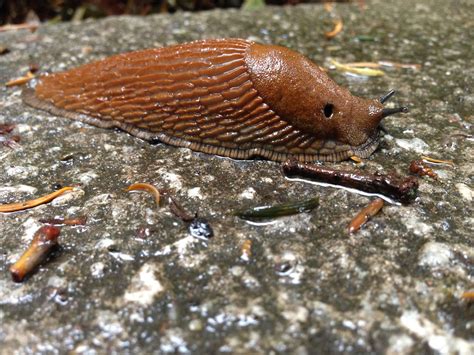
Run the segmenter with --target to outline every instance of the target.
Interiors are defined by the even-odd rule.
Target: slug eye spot
[[[326,118],[331,118],[333,114],[334,107],[333,105],[328,103],[324,107],[323,112]]]

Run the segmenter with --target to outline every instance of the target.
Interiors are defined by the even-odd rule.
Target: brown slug
[[[259,157],[277,161],[295,158],[301,161],[340,161],[356,155],[365,159],[377,148],[379,137],[379,124],[382,118],[391,114],[408,111],[406,107],[387,109],[382,104],[393,95],[393,90],[378,100],[355,97],[346,89],[340,87],[315,64],[302,55],[284,47],[260,44],[240,39],[217,39],[197,41],[169,47],[132,52],[113,56],[63,72],[42,76],[36,82],[34,87],[23,90],[23,100],[28,104],[56,115],[72,118],[101,127],[117,127],[143,139],[183,147],[202,152],[240,159]]]

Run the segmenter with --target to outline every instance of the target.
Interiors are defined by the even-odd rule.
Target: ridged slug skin
[[[141,138],[189,148],[197,151],[240,159],[259,157],[280,161],[293,157],[303,161],[339,161],[354,155],[367,158],[376,148],[378,140],[378,125],[382,117],[382,104],[376,100],[368,100],[352,96],[348,90],[340,87],[312,62],[300,54],[284,47],[265,45],[239,39],[219,39],[198,41],[169,47],[139,51],[113,56],[63,72],[40,77],[34,89],[24,89],[23,100],[31,106],[45,110],[57,115],[76,119],[102,127],[117,127]]]

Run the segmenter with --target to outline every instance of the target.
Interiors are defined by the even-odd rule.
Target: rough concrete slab
[[[79,185],[76,191],[50,203],[27,211],[0,215],[0,352],[5,353],[216,353],[323,353],[473,353],[474,308],[459,299],[462,292],[473,288],[473,156],[472,133],[474,100],[472,55],[474,6],[471,1],[446,2],[439,0],[385,2],[368,0],[365,11],[354,5],[336,5],[335,12],[344,18],[344,33],[327,42],[322,34],[332,27],[331,16],[319,5],[271,8],[256,12],[225,11],[119,18],[44,26],[34,34],[24,31],[0,34],[0,43],[11,50],[0,58],[0,83],[24,74],[31,63],[40,65],[41,70],[58,71],[116,53],[210,37],[241,37],[288,46],[327,66],[331,57],[343,62],[384,60],[422,64],[421,70],[389,69],[384,77],[362,79],[331,73],[338,82],[360,96],[376,97],[392,88],[400,90],[393,102],[410,104],[408,115],[390,117],[384,122],[388,132],[380,149],[363,165],[363,170],[406,173],[409,162],[423,154],[455,161],[455,167],[437,165],[438,181],[422,177],[419,198],[409,206],[388,205],[359,233],[349,236],[346,227],[352,216],[371,199],[345,191],[284,179],[277,163],[265,161],[235,161],[162,145],[151,145],[121,132],[104,130],[45,114],[21,104],[19,88],[0,88],[0,123],[13,122],[22,141],[17,149],[0,146],[0,202],[20,201],[49,193],[58,185]],[[87,226],[62,228],[61,249],[22,285],[11,281],[8,268],[27,246],[42,217],[88,215]],[[188,236],[186,226],[172,215],[168,207],[157,209],[148,193],[124,193],[125,186],[139,181],[177,190],[177,197],[187,209],[210,219],[216,236],[207,242]],[[281,219],[264,226],[251,225],[233,216],[237,208],[306,198],[319,195],[321,206],[311,212]],[[251,256],[243,257],[241,247],[248,238],[252,241]],[[350,161],[333,165],[354,169]],[[144,227],[150,230],[149,235],[138,232]]]

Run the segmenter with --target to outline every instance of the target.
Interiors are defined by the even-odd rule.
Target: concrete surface
[[[9,47],[10,53],[0,56],[0,83],[25,74],[30,63],[39,64],[41,71],[58,71],[115,53],[209,37],[241,37],[288,46],[327,66],[331,57],[341,62],[386,60],[421,64],[421,70],[388,68],[384,77],[358,78],[331,71],[330,75],[358,96],[377,97],[393,88],[399,90],[393,104],[408,103],[411,113],[385,119],[387,132],[381,147],[360,169],[407,174],[408,163],[422,154],[455,161],[455,166],[433,166],[440,179],[421,178],[419,197],[409,206],[387,205],[359,234],[347,235],[349,219],[372,199],[342,190],[287,180],[281,174],[277,163],[265,161],[235,161],[162,145],[152,145],[118,131],[100,129],[47,114],[22,105],[19,88],[0,88],[0,123],[14,123],[21,140],[16,150],[0,145],[0,203],[21,201],[52,192],[58,185],[77,185],[77,190],[40,207],[21,212],[0,215],[0,353],[49,353],[298,353],[473,354],[474,308],[459,298],[463,292],[473,288],[474,254],[473,239],[473,157],[472,130],[474,105],[472,52],[474,7],[472,1],[443,2],[430,0],[389,2],[368,0],[365,11],[357,5],[336,5],[331,16],[319,5],[266,8],[257,12],[224,11],[118,18],[43,26],[34,34],[24,31],[0,33],[0,44]],[[7,270],[26,248],[42,217],[87,215],[86,226],[61,228],[60,247],[42,267],[22,284],[13,283]],[[172,215],[167,206],[157,209],[148,193],[124,193],[125,187],[134,182],[149,182],[163,188],[175,188],[177,198],[187,209],[209,219],[216,235],[207,242],[188,235],[185,224]],[[268,225],[253,225],[232,216],[237,208],[302,199],[319,195],[321,206],[309,213],[279,219]],[[344,19],[344,31],[330,42],[323,39],[336,14]],[[243,255],[242,246],[246,240],[252,240],[251,255]],[[351,161],[330,165],[358,170]]]

